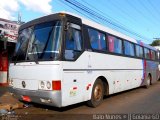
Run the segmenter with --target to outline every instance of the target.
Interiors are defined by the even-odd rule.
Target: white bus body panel
[[[65,106],[71,104],[78,103],[84,101],[90,100],[91,96],[92,88],[96,79],[101,76],[105,77],[106,78],[109,85],[109,94],[111,94],[141,86],[142,81],[143,77],[143,64],[142,60],[138,59],[128,58],[130,57],[124,57],[112,55],[101,54],[92,52],[87,52],[86,50],[75,62],[67,61],[63,63],[63,71],[64,69],[63,78],[64,76],[63,85],[63,89],[65,89],[66,90],[62,92],[63,96],[62,103]],[[91,87],[87,91],[86,87],[91,83]],[[73,81],[76,80],[76,82]],[[76,88],[78,89],[73,89]]]
[[[53,102],[56,98],[57,104],[52,105],[55,106],[62,107],[81,102],[90,100],[93,86],[95,81],[98,77],[103,76],[107,80],[109,87],[109,94],[111,94],[138,87],[142,85],[144,74],[143,61],[140,59],[136,59],[128,57],[118,56],[113,55],[109,54],[100,54],[98,53],[85,51],[76,61],[69,61],[55,62],[57,61],[49,62],[39,62],[39,64],[31,63],[17,63],[16,66],[12,64],[10,66],[10,78],[14,80],[13,87],[21,90],[25,89],[22,87],[22,81],[27,82],[28,87],[25,88],[27,91],[34,90],[38,90],[38,82],[42,80],[46,80],[50,81],[55,80],[61,80],[61,94],[54,96],[54,94],[48,94],[53,98]],[[48,104],[51,105],[53,104]]]
[[[39,62],[39,64],[34,63],[36,62],[17,63],[16,65],[12,64],[10,66],[9,72],[10,70],[9,78],[13,80],[13,85],[16,89],[17,88],[29,90],[37,90],[39,89],[39,85],[40,81],[48,81],[52,82],[52,80],[61,80],[62,78],[61,74],[62,67],[60,62],[50,62],[46,61],[48,62]],[[22,81],[25,81],[26,83],[26,87],[24,88],[22,86]]]

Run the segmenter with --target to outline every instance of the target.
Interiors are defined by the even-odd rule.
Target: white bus
[[[156,53],[156,49],[150,46],[146,45],[118,32],[91,21],[78,16],[67,13],[57,13],[51,15],[42,17],[31,21],[21,26],[19,32],[19,37],[12,63],[10,64],[9,69],[10,91],[20,100],[59,107],[63,107],[85,101],[87,101],[89,106],[96,107],[102,103],[104,95],[108,95],[146,85],[148,87],[158,80],[158,61]]]

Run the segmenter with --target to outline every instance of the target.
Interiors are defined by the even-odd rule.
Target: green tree
[[[156,39],[158,40],[154,40],[151,44],[151,46],[160,46],[160,39]]]

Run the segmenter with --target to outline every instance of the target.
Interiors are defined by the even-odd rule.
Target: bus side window
[[[106,38],[104,33],[94,29],[90,28],[88,28],[88,32],[90,41],[91,48],[95,50],[102,51],[106,51],[107,47],[106,46]]]
[[[157,55],[157,59],[159,62],[160,65],[160,50],[158,50]]]
[[[136,56],[140,58],[143,58],[143,48],[141,46],[137,45],[136,46]]]
[[[108,36],[109,44],[109,50],[110,52],[114,52],[114,37],[112,36]]]
[[[148,48],[144,48],[144,52],[145,56],[146,59],[150,59],[150,50]]]
[[[134,56],[135,55],[134,50],[135,52],[134,48],[134,44],[127,41],[124,41],[124,51],[125,55],[132,56]]]
[[[109,52],[120,54],[122,54],[122,40],[110,35],[108,35],[109,45]]]
[[[156,60],[156,52],[152,50],[151,51],[151,58],[152,60]]]
[[[65,48],[65,59],[68,60],[72,60],[76,59],[82,50],[82,41],[80,27],[79,25],[71,24],[71,25],[67,32],[66,33]],[[79,27],[76,27],[77,26]]]

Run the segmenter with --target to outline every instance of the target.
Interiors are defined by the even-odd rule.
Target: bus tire
[[[91,98],[92,99],[87,102],[88,106],[93,107],[94,107],[94,108],[98,106],[102,103],[104,95],[104,87],[103,83],[101,79],[97,79],[93,86],[91,97]]]
[[[146,79],[146,83],[145,87],[148,88],[150,87],[151,83],[151,76],[149,74],[148,77]]]

